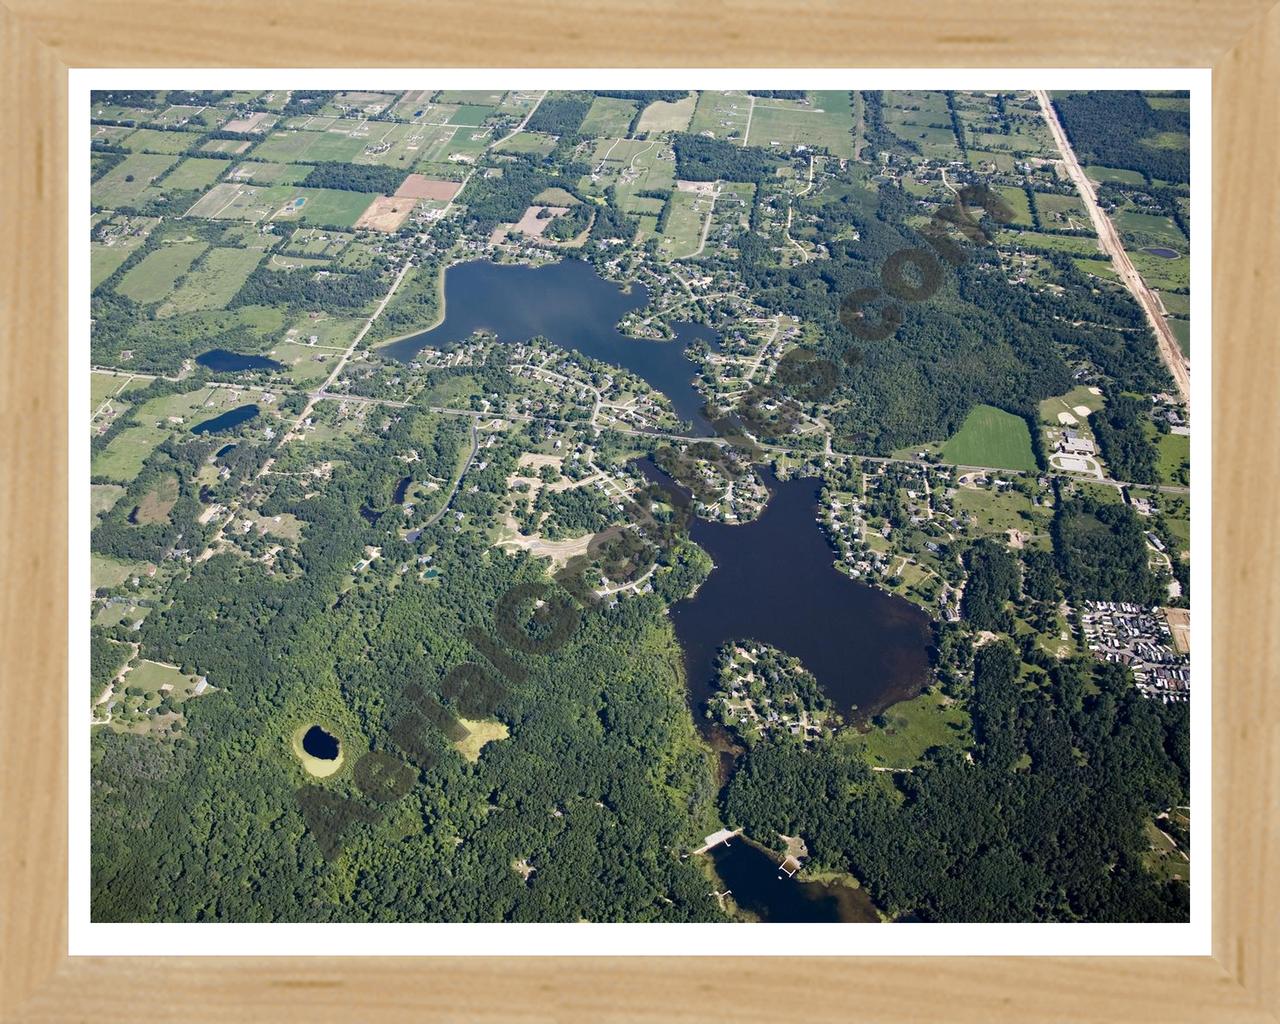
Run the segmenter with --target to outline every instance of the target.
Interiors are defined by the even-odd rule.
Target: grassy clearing
[[[1012,528],[1031,536],[1028,546],[1047,547],[1049,542],[1048,530],[1051,516],[1049,510],[1041,509],[1034,505],[1031,498],[1011,488],[1006,489],[962,487],[955,492],[954,505],[957,513],[968,513],[974,517],[975,523],[970,531],[972,535],[1003,536]],[[1115,495],[1115,488],[1105,488]]]
[[[534,153],[540,156],[547,156],[555,147],[556,141],[554,136],[539,133],[522,131],[504,141],[494,149],[498,152],[523,153]]]
[[[136,525],[147,525],[167,522],[171,511],[179,496],[179,482],[177,477],[171,474],[164,477],[146,493],[132,512],[131,519]]]
[[[283,221],[299,221],[305,224],[330,225],[345,228],[353,226],[374,198],[371,194],[341,190],[296,187],[290,189],[286,200],[274,215],[273,219]]]
[[[751,98],[740,92],[719,92],[708,90],[699,94],[689,131],[694,133],[709,132],[716,138],[742,142],[748,121],[748,112],[751,106]]]
[[[1033,471],[1037,468],[1031,447],[1029,431],[1026,422],[1020,417],[990,406],[979,405],[970,412],[960,430],[942,447],[943,460],[961,465],[987,466],[1017,470]]]
[[[1181,350],[1189,359],[1191,355],[1191,326],[1189,320],[1180,318],[1169,317],[1167,322],[1178,343]]]
[[[488,743],[506,739],[510,733],[506,724],[495,720],[475,720],[459,719],[460,723],[468,730],[467,736],[453,744],[455,748],[469,764],[477,762],[483,747]]]
[[[854,145],[852,135],[853,121],[849,93],[838,91],[821,91],[808,93],[808,102],[804,104],[792,101],[757,99],[752,114],[748,144],[789,151],[798,145],[825,149],[836,157],[852,157]]]
[[[239,290],[263,256],[258,249],[214,248],[205,258],[194,272],[190,273],[162,310],[162,314],[207,309],[222,309]]]
[[[117,291],[139,303],[148,304],[158,301],[171,293],[177,280],[188,271],[194,261],[208,247],[205,242],[178,242],[164,245],[149,254],[126,274],[117,287]]]
[[[92,484],[90,498],[91,515],[95,523],[107,512],[113,507],[126,490],[123,486],[115,484]]]
[[[108,556],[95,553],[91,553],[91,585],[95,590],[104,587],[115,587],[123,584],[136,569],[134,565]]]
[[[692,255],[699,249],[704,224],[712,203],[711,198],[694,193],[677,191],[672,194],[672,210],[658,250],[665,258],[678,259]]]
[[[228,168],[227,161],[217,159],[193,157],[183,161],[170,171],[160,184],[163,188],[187,191],[209,188]]]
[[[579,134],[589,136],[618,137],[625,135],[638,107],[636,101],[609,97],[596,97],[579,129]]]
[[[190,148],[200,136],[185,132],[141,128],[129,135],[123,142],[124,147],[133,152],[144,152],[171,155],[180,154]]]
[[[657,133],[682,131],[688,128],[695,109],[696,96],[691,93],[684,98],[675,102],[655,101],[646,107],[637,125],[637,132]]]
[[[1095,394],[1086,386],[1080,385],[1063,395],[1044,400],[1039,405],[1039,416],[1042,423],[1054,426],[1060,426],[1059,413],[1068,413],[1079,419],[1083,419],[1075,409],[1082,406],[1092,412],[1100,410],[1105,404],[1104,397],[1100,394]]]
[[[1032,222],[1031,211],[1027,193],[1023,189],[1010,186],[997,186],[996,189],[1014,213],[1012,224],[1030,226]]]
[[[1083,168],[1088,178],[1096,182],[1116,182],[1124,184],[1144,185],[1146,181],[1145,177],[1139,172],[1127,169],[1112,168],[1098,165],[1088,165]]]
[[[1088,213],[1078,196],[1036,192],[1034,196],[1035,203],[1043,226],[1067,229],[1083,229],[1092,230]]]
[[[157,192],[152,183],[166,173],[177,161],[176,156],[135,153],[129,155],[119,164],[91,186],[91,198],[94,205],[113,209],[123,206],[131,206],[143,198],[145,193],[156,194]]]
[[[864,733],[846,729],[841,735],[843,742],[860,751],[869,764],[876,767],[895,768],[909,768],[919,763],[929,748],[944,746],[965,749],[972,745],[969,716],[961,704],[946,697],[938,690],[932,689],[911,700],[895,704],[873,720],[871,729]]]

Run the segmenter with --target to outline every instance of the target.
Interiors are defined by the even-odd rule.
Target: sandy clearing
[[[1077,418],[1070,413],[1064,411],[1057,414],[1058,423],[1066,425],[1076,425],[1078,422]]]
[[[415,198],[377,196],[368,206],[354,225],[356,229],[364,228],[386,232],[396,232],[408,217],[417,202]]]
[[[1074,406],[1074,412],[1079,416],[1085,418],[1089,417],[1093,412],[1087,407],[1082,405]]]
[[[453,199],[461,189],[462,182],[430,178],[418,173],[411,173],[395,192],[395,197],[416,199],[421,198],[448,201]]]

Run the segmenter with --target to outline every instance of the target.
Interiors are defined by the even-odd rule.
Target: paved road
[[[1166,364],[1183,399],[1190,409],[1190,370],[1179,345],[1161,311],[1162,307],[1157,296],[1145,283],[1129,257],[1110,219],[1100,208],[1092,185],[1081,167],[1046,90],[1037,90],[1036,94],[1045,118],[1061,154],[1068,173],[1084,200],[1104,251],[1111,257],[1113,265],[1122,281],[1143,309],[1156,335],[1161,358]]]

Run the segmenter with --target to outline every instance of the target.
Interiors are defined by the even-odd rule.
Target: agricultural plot
[[[646,107],[637,124],[637,133],[681,132],[689,128],[695,109],[697,98],[695,94],[691,93],[684,98],[674,102],[654,101]]]
[[[184,160],[170,171],[159,184],[161,188],[189,191],[209,188],[228,168],[228,162],[220,159],[192,157]]]
[[[747,144],[790,152],[797,146],[824,149],[834,156],[848,158],[854,155],[852,110],[848,93],[836,91],[809,92],[807,103],[769,99],[757,99],[753,110]]]
[[[393,232],[399,230],[411,213],[418,201],[414,198],[395,196],[376,196],[367,205],[355,222],[355,227],[386,232]]]
[[[617,138],[625,135],[639,106],[635,101],[609,97],[596,97],[579,129],[579,134],[588,136]]]
[[[353,163],[407,168],[414,165],[420,158],[426,146],[437,138],[437,128],[426,124],[372,123],[365,134],[363,150],[354,158]]]
[[[200,148],[201,152],[235,155],[244,155],[255,144],[248,140],[222,139],[211,139],[202,144]]]
[[[969,148],[966,155],[967,162],[973,167],[983,173],[999,172],[1004,173],[1011,173],[1014,168],[1014,157],[1009,153],[1004,153],[983,151],[973,148]]]
[[[277,131],[260,143],[254,153],[255,158],[286,163],[305,161],[310,162],[337,161],[342,162],[353,162],[364,150],[367,140],[366,136],[351,136],[349,127],[331,130],[313,131]],[[346,122],[346,125],[354,126],[357,122]]]
[[[396,98],[395,94],[374,92],[346,91],[337,93],[329,103],[322,109],[322,113],[339,114],[357,113],[368,115],[379,114],[394,102]]]
[[[436,102],[443,104],[474,105],[495,107],[502,103],[504,98],[504,92],[491,90],[443,90],[435,98]]]
[[[1187,240],[1170,216],[1142,212],[1129,203],[1125,203],[1123,208],[1112,214],[1112,220],[1121,235],[1127,249],[1147,247],[1165,248],[1183,253],[1187,247]]]
[[[989,406],[979,405],[970,412],[960,430],[943,446],[942,455],[945,461],[960,465],[986,466],[1016,470],[1034,471],[1037,467],[1032,451],[1029,430],[1025,421],[1021,417]]]
[[[208,246],[203,241],[167,243],[149,254],[126,274],[116,287],[117,292],[144,305],[157,302],[169,294],[180,277],[187,272],[194,261]]]
[[[1184,318],[1168,317],[1167,322],[1184,355],[1190,358],[1191,354],[1191,325],[1189,320]]]
[[[301,183],[312,170],[312,166],[254,161],[240,164],[233,169],[228,176],[228,181],[249,183],[261,185]]]
[[[240,288],[263,256],[259,249],[216,248],[209,251],[194,270],[189,273],[181,286],[159,310],[160,316],[203,309],[223,309]]]
[[[699,94],[689,131],[695,133],[710,132],[715,138],[742,142],[746,134],[749,114],[753,99],[744,93],[705,91]]]
[[[272,215],[293,193],[292,188],[284,185],[260,186],[236,182],[223,182],[215,186],[187,210],[185,216],[211,219],[242,220],[255,223]]]
[[[162,112],[150,119],[150,123],[166,127],[183,125],[203,114],[208,114],[208,124],[216,124],[222,116],[218,110],[206,107],[200,107],[185,105],[170,105]]]
[[[133,152],[145,152],[172,155],[183,153],[198,141],[199,135],[193,133],[143,128],[135,131],[122,141],[123,146]]]
[[[495,152],[524,153],[535,153],[540,156],[545,156],[551,153],[557,143],[554,136],[532,132],[522,131],[504,140],[500,145],[495,147]]]
[[[477,128],[482,127],[489,118],[495,114],[495,109],[491,106],[487,106],[466,104],[458,106],[447,119],[447,123],[461,127],[468,127]]]
[[[409,90],[397,98],[390,111],[391,116],[402,121],[412,121],[423,117],[430,108],[432,90]]]
[[[158,194],[158,190],[153,187],[153,183],[165,174],[177,161],[177,157],[171,155],[134,153],[129,155],[119,164],[91,186],[91,200],[94,205],[111,209],[131,205],[149,195]]]
[[[116,145],[122,145],[124,139],[134,133],[135,129],[126,126],[95,124],[91,126],[90,140]]]

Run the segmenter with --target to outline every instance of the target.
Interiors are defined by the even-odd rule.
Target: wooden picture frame
[[[1113,5],[1094,0],[1016,8],[986,0],[941,6],[918,0],[892,5],[812,0],[802,5],[729,4],[701,12],[697,32],[685,31],[689,8],[667,0],[632,8],[567,0],[545,7],[447,1],[426,11],[400,2],[221,3],[202,14],[176,0],[147,0],[124,6],[60,0],[8,0],[0,9],[0,76],[4,83],[3,223],[7,256],[0,290],[2,430],[0,434],[0,653],[5,732],[0,737],[0,1012],[5,1021],[286,1019],[324,1020],[693,1021],[713,1014],[760,1022],[796,1012],[809,1019],[1280,1021],[1280,659],[1274,630],[1280,586],[1271,502],[1277,496],[1280,357],[1274,342],[1280,307],[1272,272],[1280,263],[1275,100],[1280,92],[1280,9],[1269,0],[1230,0],[1206,6],[1183,0]],[[1074,958],[646,959],[74,958],[67,956],[67,433],[67,70],[78,66],[288,66],[312,66],[1018,66],[1213,67],[1214,409],[1216,532],[1214,538],[1213,956],[1194,958]]]

